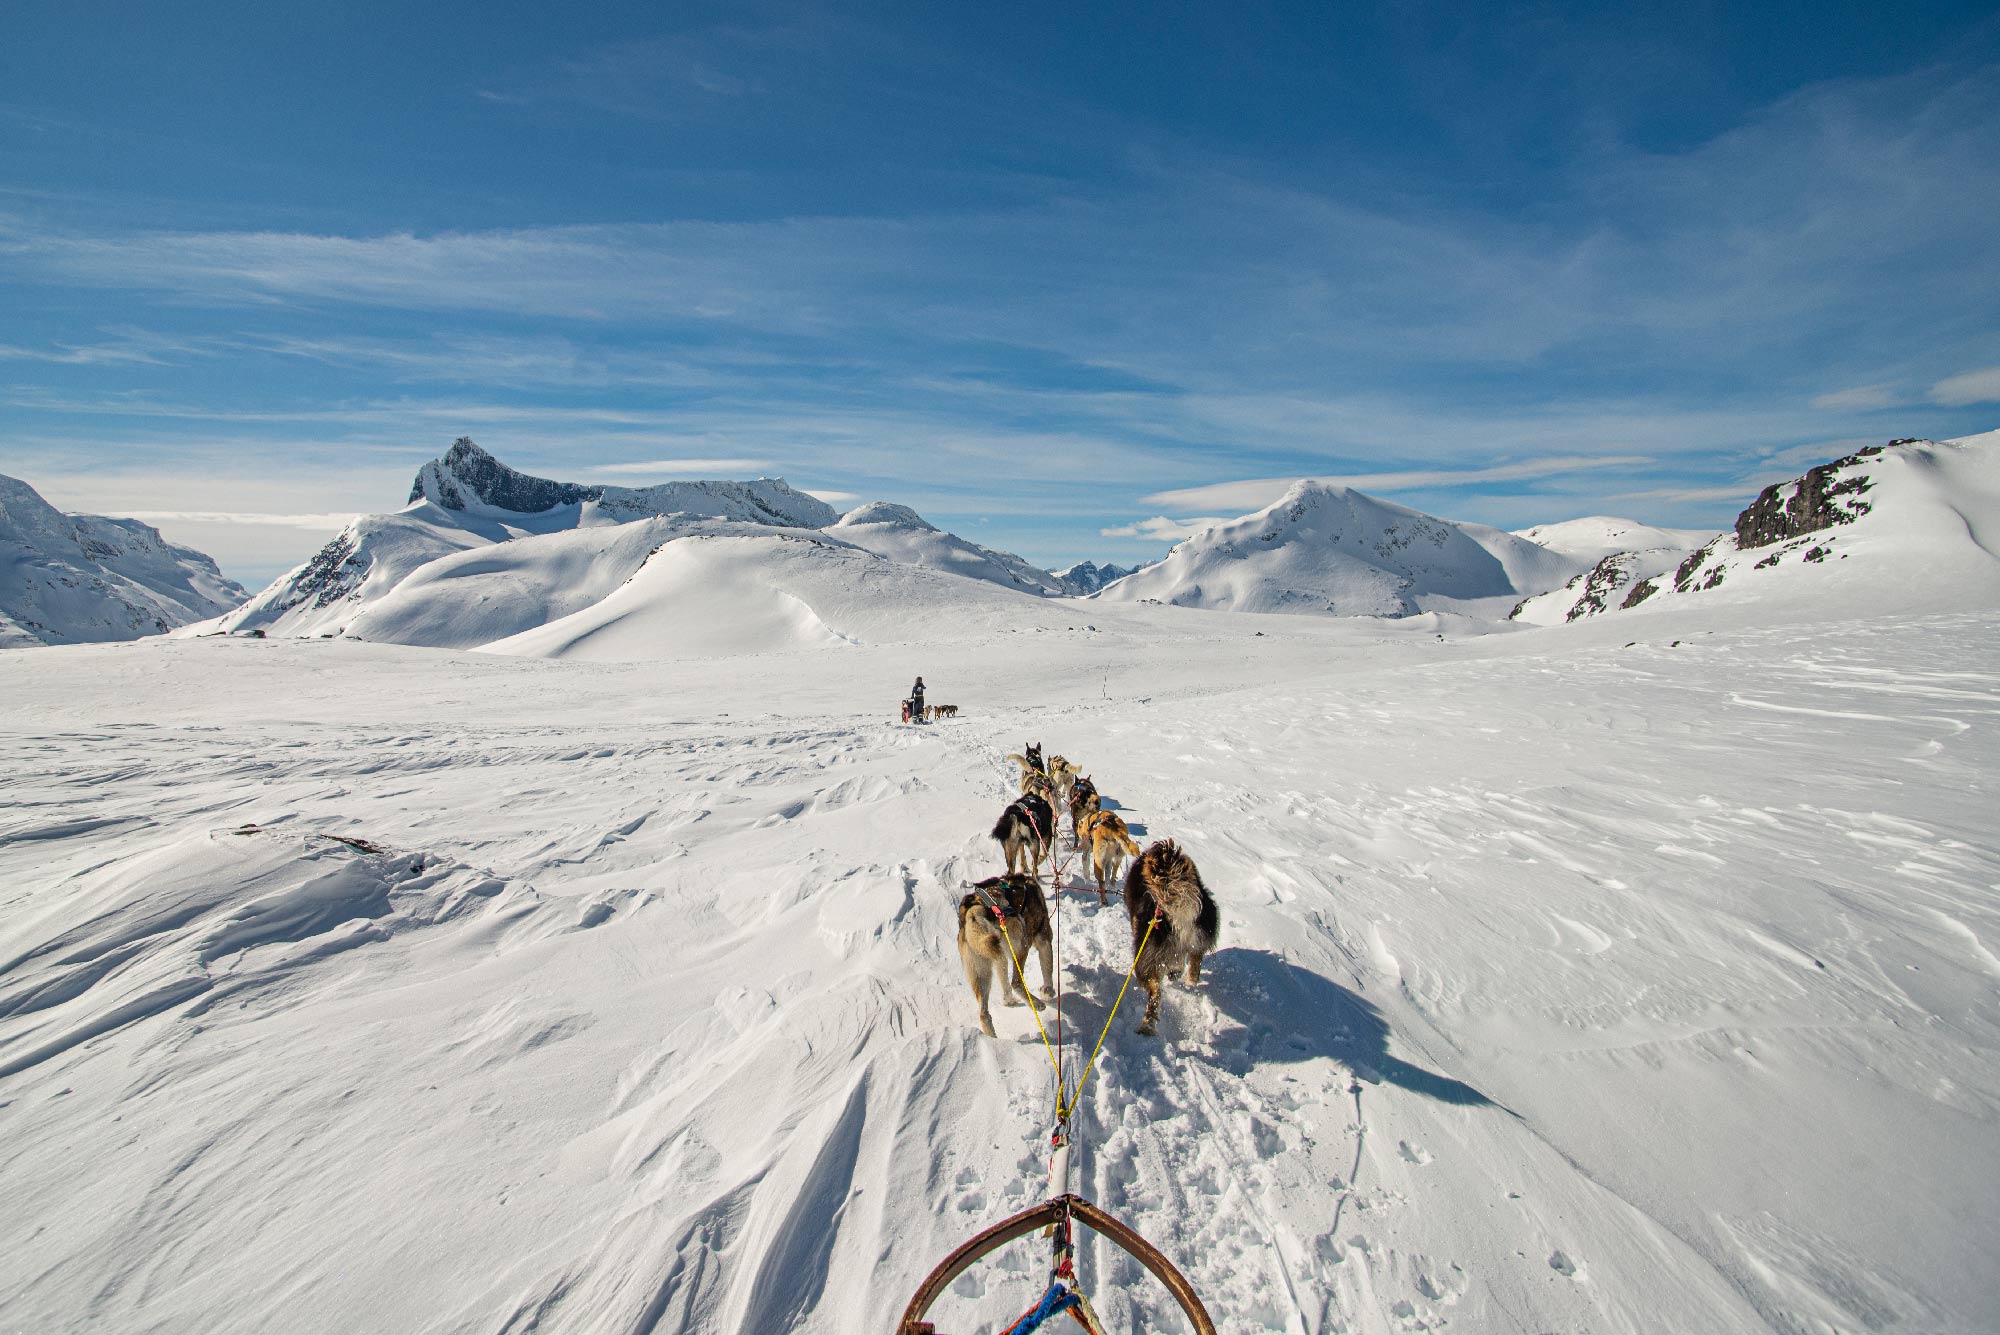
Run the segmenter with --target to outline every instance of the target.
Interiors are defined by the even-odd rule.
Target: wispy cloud
[[[213,524],[267,526],[304,529],[316,532],[341,529],[356,516],[353,512],[299,513],[288,514],[278,513],[165,510],[127,510],[123,516],[157,524]]]
[[[2000,365],[1950,377],[1935,383],[1930,392],[1933,401],[1950,406],[1959,406],[1979,403],[2000,402]]]
[[[1810,406],[1816,409],[1828,411],[1867,411],[1892,407],[1898,402],[1898,396],[1890,386],[1877,384],[1856,387],[1822,394],[1811,399]]]
[[[1131,538],[1158,541],[1177,542],[1196,535],[1228,520],[1220,518],[1175,519],[1164,516],[1156,516],[1129,524],[1099,529],[1101,536],[1113,538]]]
[[[606,465],[585,469],[580,475],[591,478],[678,476],[737,477],[767,469],[772,466],[765,460],[738,458],[687,458],[631,462]]]
[[[1463,486],[1502,481],[1533,479],[1597,469],[1629,467],[1650,463],[1648,456],[1615,455],[1607,456],[1565,456],[1521,461],[1475,469],[1432,469],[1322,476],[1314,480],[1368,491],[1388,491]],[[1271,504],[1302,478],[1282,477],[1244,480],[1157,492],[1140,498],[1143,503],[1183,509],[1224,509],[1247,513]]]

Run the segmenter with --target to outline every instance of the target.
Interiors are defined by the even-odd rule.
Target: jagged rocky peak
[[[604,487],[562,483],[521,473],[504,464],[467,437],[459,437],[441,458],[427,463],[418,472],[409,497],[411,503],[427,499],[449,510],[463,511],[473,503],[518,513],[539,513],[555,506],[602,499]]]
[[[1108,585],[1137,571],[1139,566],[1127,568],[1109,564],[1102,565],[1086,560],[1054,573],[1058,579],[1077,592],[1085,594],[1095,593]]]
[[[617,518],[676,513],[790,527],[820,528],[834,522],[838,513],[826,503],[792,488],[781,479],[676,481],[640,488],[560,482],[529,475],[507,466],[467,437],[459,437],[442,457],[425,464],[418,472],[410,493],[409,502],[429,501],[447,510],[460,512],[481,508],[527,515],[540,514],[559,506],[598,503]]]
[[[888,502],[876,501],[858,506],[841,517],[838,527],[850,527],[871,524],[883,524],[934,532],[940,531],[908,506]]]

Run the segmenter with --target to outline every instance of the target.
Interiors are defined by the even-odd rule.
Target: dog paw
[[[989,1017],[982,1017],[981,1024],[982,1031],[985,1036],[997,1038],[997,1033]]]

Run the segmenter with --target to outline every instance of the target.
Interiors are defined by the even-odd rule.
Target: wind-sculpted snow
[[[1180,543],[1164,560],[1115,582],[1096,596],[1109,601],[1145,601],[1222,610],[1400,618],[1423,611],[1486,611],[1501,616],[1523,596],[1556,586],[1588,566],[1574,557],[1494,529],[1444,520],[1340,486],[1303,480],[1267,509],[1214,527]]]
[[[1999,1327],[2000,874],[1989,792],[2000,758],[2000,622],[1992,612],[1769,624],[1727,604],[1442,643],[1432,625],[1095,604],[1089,631],[1042,601],[795,536],[676,538],[659,555],[766,566],[779,585],[823,569],[986,591],[899,641],[634,662],[535,660],[365,643],[175,639],[0,657],[0,1201],[0,1323],[25,1330],[858,1332],[886,1330],[920,1277],[955,1244],[1044,1194],[1051,1074],[1027,1011],[995,1008],[999,1039],[981,1037],[952,939],[961,887],[1000,865],[988,828],[1013,789],[1004,755],[1033,740],[1079,761],[1141,840],[1179,839],[1223,905],[1223,940],[1195,989],[1169,984],[1159,1039],[1138,1038],[1128,997],[1078,1112],[1077,1189],[1142,1231],[1186,1271],[1226,1330],[1985,1331]],[[1121,906],[1098,907],[1072,860],[1060,895],[1065,1059],[1074,1073],[1118,996],[1131,939]],[[962,1276],[935,1312],[941,1330],[995,1329],[1040,1293],[1047,1255],[1031,1237]],[[1080,1275],[1110,1329],[1176,1329],[1168,1296],[1100,1239],[1085,1239]],[[964,712],[927,729],[888,721],[914,670]]]
[[[223,612],[248,596],[243,589],[221,575],[213,560],[201,552],[167,542],[157,530],[137,520],[58,512],[26,483],[0,474],[0,648],[132,639],[156,634]]]

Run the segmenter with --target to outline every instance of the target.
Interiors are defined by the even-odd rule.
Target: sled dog
[[[1202,958],[1214,949],[1219,933],[1219,912],[1193,861],[1171,841],[1155,841],[1132,864],[1125,879],[1124,900],[1133,934],[1134,977],[1148,994],[1148,1005],[1137,1031],[1148,1036],[1156,1032],[1162,984],[1166,975],[1184,965],[1188,986],[1198,985]]]
[[[1009,875],[982,880],[961,900],[958,912],[958,948],[966,977],[978,1004],[980,1025],[986,1036],[996,1036],[988,1008],[991,985],[997,975],[1004,1005],[1016,1005],[1024,1001],[1034,1010],[1041,1005],[1027,989],[1024,972],[1030,947],[1040,959],[1044,997],[1053,990],[1051,921],[1041,887],[1033,876]]]
[[[1057,797],[1050,781],[1045,775],[1032,771],[1026,771],[1021,775],[1019,791],[1022,795],[1033,794],[1041,797],[1053,807],[1057,804]]]
[[[1057,800],[1057,805],[1067,805],[1074,781],[1080,776],[1079,768],[1059,754],[1050,758],[1048,766],[1048,777]]]
[[[934,707],[936,718],[947,718],[956,717],[959,711],[959,707],[955,705],[945,704]]]
[[[1097,884],[1101,905],[1107,902],[1107,884],[1116,881],[1123,870],[1128,858],[1139,856],[1141,851],[1122,818],[1112,812],[1099,810],[1086,817],[1082,832],[1091,849],[1091,865]]]
[[[1043,756],[1043,748],[1039,742],[1025,747],[1025,754],[1013,753],[1005,757],[1019,766],[1024,776],[1031,771],[1046,776],[1047,771]]]
[[[1101,804],[1098,792],[1089,776],[1080,776],[1073,785],[1068,804],[1072,820],[1073,838],[1077,847],[1082,847],[1085,837],[1084,824],[1090,815],[1100,810]]]
[[[990,835],[1002,844],[1009,874],[1035,874],[1043,857],[1053,857],[1054,813],[1048,802],[1038,795],[1030,793],[1022,796],[1003,811]]]

